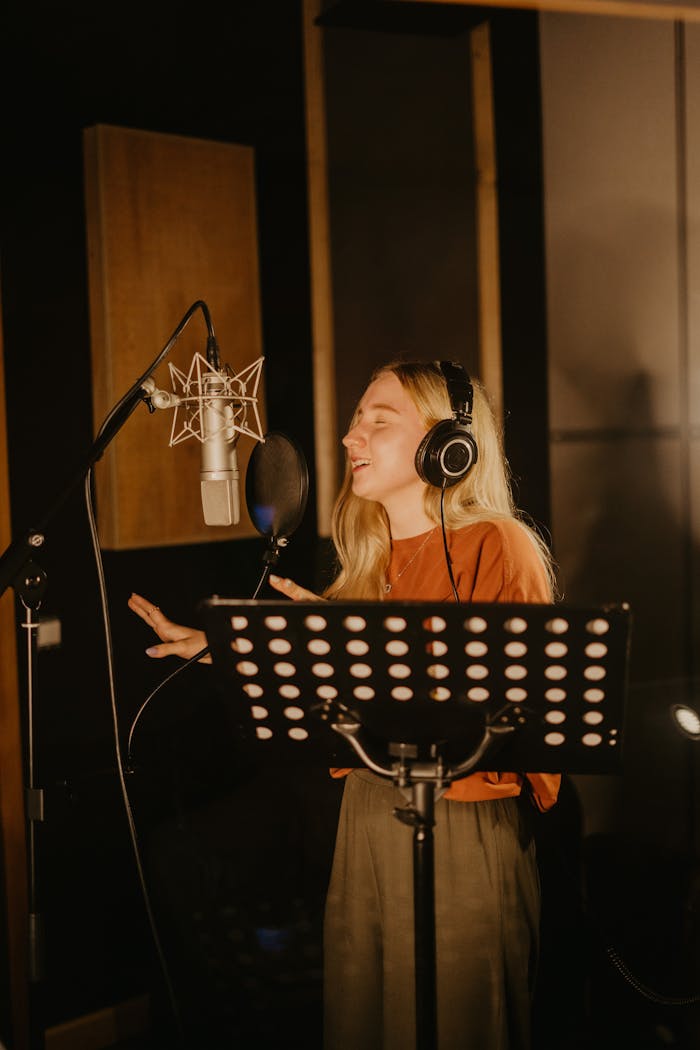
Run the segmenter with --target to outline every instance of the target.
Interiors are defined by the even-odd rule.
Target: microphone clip
[[[272,567],[276,565],[279,559],[281,553],[281,549],[285,548],[289,542],[287,537],[282,536],[280,537],[271,537],[268,546],[263,555],[263,563]]]

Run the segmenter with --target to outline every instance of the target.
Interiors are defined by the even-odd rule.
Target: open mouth
[[[365,459],[358,459],[351,461],[353,473],[369,465],[371,460]]]

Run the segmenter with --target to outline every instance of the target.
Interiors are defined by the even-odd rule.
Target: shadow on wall
[[[583,817],[582,865],[587,917],[585,924],[589,1024],[601,1046],[697,1046],[698,1006],[671,1004],[669,999],[700,993],[699,934],[692,887],[697,880],[697,766],[700,751],[677,733],[670,719],[671,702],[698,694],[690,654],[696,544],[685,502],[683,437],[673,428],[654,428],[650,376],[640,372],[612,390],[609,376],[605,381],[606,395],[617,407],[618,427],[590,432],[552,445],[554,497],[564,602],[575,605],[629,602],[633,619],[622,775],[573,778]],[[616,949],[635,977],[657,996],[641,996],[604,955],[608,945]],[[585,385],[592,390],[597,384],[589,372]]]

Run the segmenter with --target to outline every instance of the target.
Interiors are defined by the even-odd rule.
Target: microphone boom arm
[[[21,587],[25,582],[21,577],[22,571],[45,543],[45,530],[75,488],[80,485],[95,462],[99,460],[107,447],[141,401],[147,401],[150,412],[153,408],[148,400],[149,391],[148,380],[172,349],[196,310],[202,311],[207,329],[209,341],[215,340],[210,312],[204,300],[196,300],[189,308],[156,358],[111,411],[103,422],[93,443],[88,451],[82,464],[72,479],[67,483],[36,525],[25,530],[20,538],[13,540],[0,557],[0,596],[9,588],[17,583]]]
[[[102,457],[103,453],[141,401],[145,401],[148,395],[146,389],[141,386],[136,390],[132,390],[108,419],[87,453],[81,466],[73,477],[64,487],[54,502],[41,517],[37,525],[28,529],[23,536],[12,542],[0,557],[0,596],[11,586],[16,587],[22,583],[21,574],[31,559],[36,558],[38,550],[44,545],[46,528],[64,504],[69,496],[83,481],[90,468]]]

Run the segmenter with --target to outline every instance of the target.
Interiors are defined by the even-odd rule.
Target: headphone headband
[[[473,388],[470,378],[460,363],[451,361],[438,361],[437,365],[445,379],[452,412],[456,421],[468,425],[472,423],[473,401]]]

